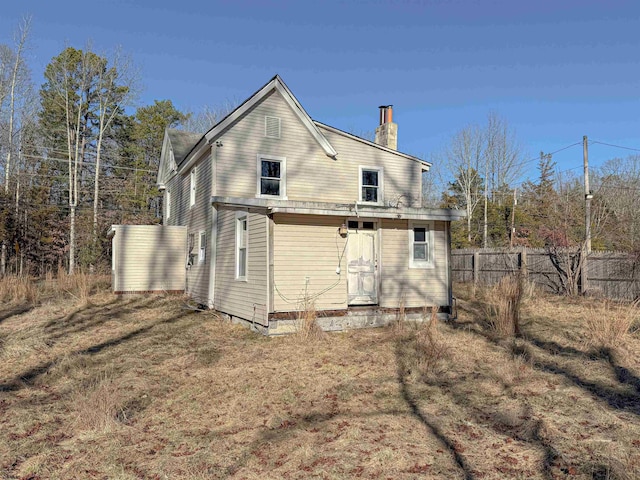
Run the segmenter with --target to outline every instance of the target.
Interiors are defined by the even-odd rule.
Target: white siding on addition
[[[112,269],[113,289],[115,293],[165,291],[185,291],[186,227],[150,225],[114,225],[112,229]]]

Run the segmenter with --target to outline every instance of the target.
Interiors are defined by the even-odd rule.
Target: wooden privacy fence
[[[505,249],[462,249],[452,250],[452,275],[455,282],[476,282],[489,285],[497,283],[503,277],[520,271],[532,282],[551,292],[562,293],[562,283],[561,274],[554,266],[549,252],[544,249],[518,248],[513,250]],[[623,252],[593,252],[587,256],[586,279],[587,293],[620,300],[635,300],[640,298],[640,262],[637,256]],[[582,279],[580,284],[585,285]]]

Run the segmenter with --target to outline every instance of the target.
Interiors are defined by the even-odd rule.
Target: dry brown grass
[[[309,297],[305,297],[298,305],[299,311],[297,318],[296,332],[298,337],[304,342],[318,341],[324,338],[325,334],[317,322],[317,312],[315,306],[315,300]]]
[[[363,330],[327,335],[324,342],[301,342],[298,336],[266,338],[218,318],[214,313],[186,310],[181,299],[156,297],[118,299],[107,293],[91,294],[86,305],[73,305],[66,297],[22,313],[0,312],[0,437],[0,478],[85,479],[89,478],[256,479],[302,478],[439,479],[640,478],[640,340],[635,333],[624,338],[626,356],[601,355],[587,347],[586,313],[597,304],[587,300],[542,296],[521,306],[522,337],[506,340],[487,334],[481,303],[458,288],[460,319],[450,324],[439,321],[407,322],[405,335],[396,334],[393,328]],[[425,374],[421,365],[435,339],[448,347],[440,363]]]
[[[632,329],[640,320],[640,303],[637,301],[629,305],[619,305],[605,300],[590,309],[585,322],[588,334],[588,341],[589,345],[597,348],[615,348],[621,346],[628,337]]]
[[[40,292],[34,283],[29,277],[13,276],[8,276],[0,279],[0,300],[5,303],[10,303],[14,304],[19,303],[36,303],[38,300]]]
[[[494,333],[501,337],[510,337],[520,334],[520,310],[524,294],[523,279],[521,275],[504,276],[497,284],[487,289],[485,295],[485,308],[488,324]]]
[[[450,357],[449,346],[444,335],[440,330],[438,326],[438,307],[424,308],[422,322],[415,324],[415,328],[411,335],[410,340],[414,342],[414,351],[412,357],[419,372],[425,377],[441,375],[444,372],[446,363]]]

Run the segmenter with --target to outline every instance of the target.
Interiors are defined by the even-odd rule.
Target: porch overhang
[[[433,208],[418,208],[408,207],[364,204],[359,202],[349,203],[308,202],[302,201],[256,198],[250,198],[211,196],[211,205],[263,209],[271,213],[334,216],[391,219],[453,221],[465,218],[465,212],[461,210]]]

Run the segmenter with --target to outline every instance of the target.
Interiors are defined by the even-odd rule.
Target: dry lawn
[[[522,336],[516,339],[493,335],[483,316],[484,306],[469,292],[459,289],[459,319],[452,323],[357,331],[313,337],[264,338],[244,328],[221,321],[214,313],[189,310],[183,299],[155,297],[117,299],[106,292],[90,295],[87,301],[44,301],[38,306],[0,304],[0,479],[219,479],[301,479],[528,478],[625,479],[640,478],[640,340],[636,331],[620,337],[615,345],[598,345],[586,324],[593,312],[607,316],[606,305],[538,294],[524,301],[520,319]]]

